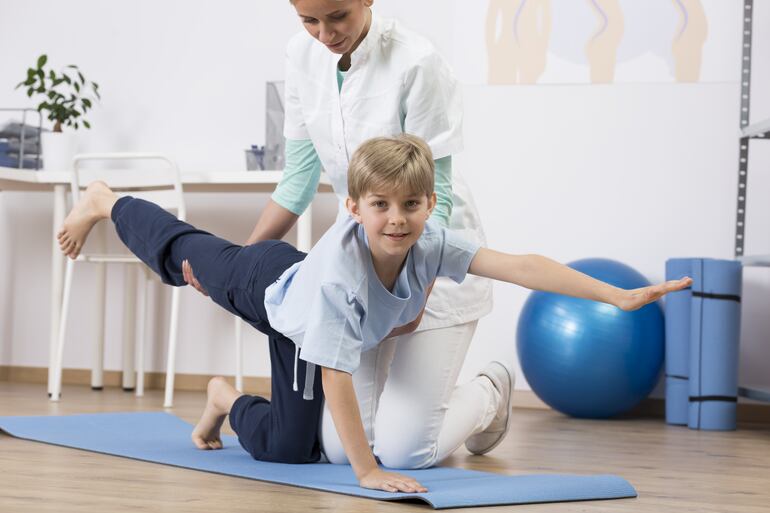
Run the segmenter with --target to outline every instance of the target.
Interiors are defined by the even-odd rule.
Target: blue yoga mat
[[[19,438],[180,467],[306,488],[388,501],[418,499],[437,509],[464,507],[625,498],[636,497],[636,490],[623,478],[610,475],[581,476],[573,475],[531,475],[509,476],[444,467],[402,472],[415,478],[428,488],[430,492],[413,494],[385,492],[360,488],[350,466],[326,464],[290,465],[255,461],[240,447],[235,436],[223,436],[224,450],[203,451],[194,448],[189,439],[193,426],[172,415],[161,412],[115,413],[56,416],[0,417],[0,429]]]

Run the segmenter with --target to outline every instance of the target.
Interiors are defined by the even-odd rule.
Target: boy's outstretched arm
[[[365,488],[378,489],[390,492],[427,492],[425,488],[412,478],[395,473],[383,471],[377,464],[368,443],[363,426],[352,380],[351,374],[326,367],[322,367],[322,381],[326,403],[329,407],[338,434],[346,454],[352,466],[360,485]]]
[[[669,281],[661,284],[630,290],[622,289],[601,281],[540,255],[510,255],[485,248],[481,248],[474,257],[469,268],[469,273],[515,284],[531,289],[551,292],[599,301],[613,305],[627,311],[635,310],[658,299],[667,293],[683,289],[690,286],[693,281],[689,278]]]

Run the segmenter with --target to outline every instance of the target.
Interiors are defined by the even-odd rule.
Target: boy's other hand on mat
[[[376,467],[360,479],[360,486],[364,488],[383,490],[389,492],[423,493],[428,490],[414,479],[410,477],[395,473],[383,471],[380,467]]]
[[[686,277],[677,280],[672,280],[656,285],[629,290],[622,290],[620,299],[615,305],[625,311],[630,311],[638,309],[648,304],[657,300],[666,294],[684,289],[692,285],[692,278]]]
[[[182,264],[183,280],[189,285],[205,296],[210,296],[207,292],[201,285],[195,277],[191,266],[188,260],[184,260]]]

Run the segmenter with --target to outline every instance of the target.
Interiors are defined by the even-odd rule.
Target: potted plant
[[[67,66],[57,74],[52,68],[46,68],[47,55],[38,56],[36,67],[28,68],[26,79],[18,84],[16,88],[26,87],[28,97],[42,98],[36,109],[53,122],[53,131],[41,133],[43,164],[45,169],[57,171],[70,170],[76,147],[75,134],[63,132],[63,126],[76,130],[81,127],[92,128],[84,116],[93,105],[94,98],[100,99],[98,83],[87,80],[76,65]]]

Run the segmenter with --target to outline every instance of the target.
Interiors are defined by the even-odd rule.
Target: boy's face
[[[420,237],[436,203],[435,192],[429,197],[422,193],[413,193],[409,191],[371,191],[364,194],[356,200],[348,197],[346,203],[351,216],[364,227],[372,253],[375,257],[388,258],[403,258]]]

